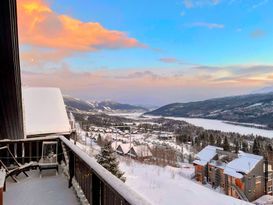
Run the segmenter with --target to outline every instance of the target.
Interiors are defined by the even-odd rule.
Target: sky
[[[245,94],[261,88],[273,85],[273,0],[137,0],[17,0],[17,5],[22,82],[24,86],[39,86],[60,87],[64,94],[87,100],[112,100],[127,103],[142,105],[162,105],[175,102],[187,102],[225,96]]]

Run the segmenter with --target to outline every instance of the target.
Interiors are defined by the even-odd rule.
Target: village
[[[78,138],[79,146],[91,155],[97,154],[105,141],[111,141],[111,147],[117,154],[120,160],[126,159],[132,161],[136,161],[145,164],[156,165],[161,167],[168,166],[174,167],[182,170],[182,173],[187,171],[187,177],[194,182],[223,194],[248,202],[253,202],[256,204],[266,204],[263,202],[272,200],[272,186],[273,172],[272,167],[273,165],[272,156],[266,159],[263,156],[247,153],[240,150],[236,153],[231,151],[227,151],[220,147],[209,145],[198,151],[192,145],[191,141],[177,145],[176,135],[172,132],[153,130],[145,130],[141,124],[126,124],[122,126],[104,127],[91,126],[85,131],[81,129],[77,122],[75,127]]]

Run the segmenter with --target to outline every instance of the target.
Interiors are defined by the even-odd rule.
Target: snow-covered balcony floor
[[[39,170],[32,170],[27,172],[29,175],[29,177],[25,177],[23,173],[22,173],[16,178],[19,179],[19,183],[13,182],[11,178],[8,178],[6,184],[6,192],[4,192],[4,204],[11,205],[64,205],[78,205],[79,203],[73,188],[68,189],[68,181],[66,177],[59,170],[59,174],[57,176],[55,170],[44,170],[42,173],[42,177],[40,178]]]

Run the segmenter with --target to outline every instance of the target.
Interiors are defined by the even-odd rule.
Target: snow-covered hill
[[[140,194],[144,197],[150,200],[153,204],[160,205],[172,205],[176,204],[193,205],[250,205],[252,204],[234,198],[218,192],[195,182],[185,177],[193,172],[193,168],[186,166],[183,168],[166,167],[164,168],[153,165],[141,164],[137,162],[131,162],[121,161],[120,167],[125,173],[126,181],[125,183],[131,187]]]
[[[247,95],[226,97],[224,98],[218,98],[201,101],[184,103],[175,103],[166,105],[155,110],[145,114],[150,115],[160,116],[177,117],[200,118],[223,120],[231,122],[235,122],[243,124],[246,126],[254,126],[254,124],[264,125],[273,130],[273,92],[268,93],[251,94]],[[271,89],[267,89],[268,92]]]
[[[262,94],[269,93],[273,92],[273,86],[266,86],[268,87],[261,88],[252,92],[252,94]]]
[[[110,101],[87,101],[76,98],[69,96],[63,96],[65,103],[69,111],[77,110],[81,111],[94,112],[105,112],[109,113],[122,112],[145,112],[149,110],[143,107],[134,105],[126,104]]]

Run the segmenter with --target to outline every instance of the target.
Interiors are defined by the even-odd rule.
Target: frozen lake
[[[194,125],[197,126],[203,127],[204,129],[217,130],[225,132],[234,132],[247,135],[249,134],[258,135],[269,138],[273,138],[273,130],[260,129],[256,128],[249,127],[238,125],[229,124],[224,122],[225,121],[217,120],[205,119],[197,118],[193,118],[173,117],[166,117],[167,119],[182,120]]]
[[[217,130],[225,132],[234,132],[236,133],[248,135],[249,134],[258,135],[269,138],[273,138],[273,130],[260,129],[256,128],[248,127],[240,125],[229,124],[223,121],[219,120],[206,119],[198,118],[194,118],[174,117],[164,117],[168,119],[187,121],[185,122],[187,122],[196,126],[203,127],[204,129]],[[141,119],[139,118],[142,114],[140,113],[126,113],[121,114],[115,114],[125,117],[133,119]],[[151,116],[145,115],[145,117],[150,118],[158,118],[162,116]]]

